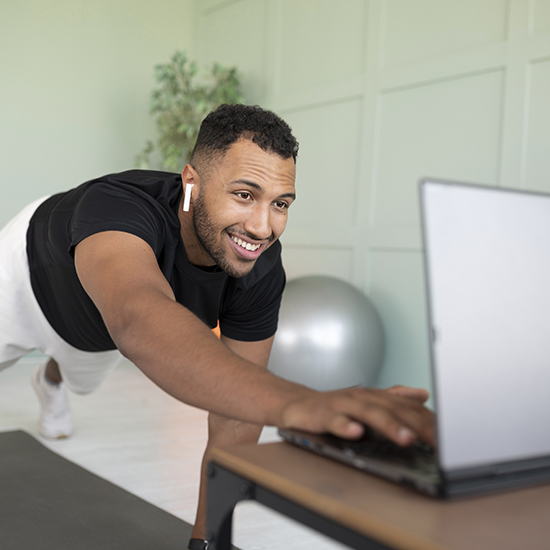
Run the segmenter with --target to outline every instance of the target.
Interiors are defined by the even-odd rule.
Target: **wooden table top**
[[[214,449],[213,461],[254,482],[341,524],[393,548],[404,550],[547,550],[550,546],[550,484],[537,487],[451,501],[433,499],[323,457],[318,456],[285,443],[272,443],[261,445],[246,445],[224,449]]]

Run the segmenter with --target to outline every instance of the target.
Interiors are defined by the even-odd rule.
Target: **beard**
[[[222,242],[218,242],[219,229],[218,231],[208,211],[201,194],[200,193],[193,205],[193,226],[198,240],[201,245],[216,263],[218,267],[231,277],[238,278],[245,276],[251,271],[255,264],[255,260],[237,259],[233,264],[228,258],[228,253],[224,245],[225,236],[230,237],[226,228],[222,232]],[[236,235],[241,232],[235,231]]]

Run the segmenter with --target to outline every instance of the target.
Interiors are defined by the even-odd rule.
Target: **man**
[[[295,198],[295,163],[298,145],[287,124],[273,114],[258,107],[222,105],[204,120],[190,161],[180,175],[136,170],[94,179],[72,190],[31,204],[0,233],[0,371],[32,349],[40,349],[51,359],[33,374],[33,383],[41,404],[40,431],[46,438],[69,436],[73,427],[64,387],[83,394],[95,390],[123,353],[163,390],[184,402],[210,411],[208,444],[203,461],[203,470],[213,446],[257,441],[262,425],[293,427],[351,438],[360,436],[365,422],[401,445],[411,444],[417,437],[432,441],[432,418],[422,404],[427,397],[426,391],[400,387],[389,390],[355,389],[322,393],[282,380],[266,371],[285,280],[278,239],[286,226],[288,210]],[[202,482],[191,550],[205,546],[205,496]],[[219,341],[210,331],[219,320],[221,334]]]

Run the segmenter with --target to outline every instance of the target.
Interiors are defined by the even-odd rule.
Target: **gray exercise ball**
[[[326,276],[310,276],[294,279],[288,282],[282,298],[278,330],[275,337],[268,370],[281,377],[320,390],[332,390],[358,385],[369,386],[376,382],[383,360],[385,344],[383,331],[379,315],[370,301],[365,295],[345,281]]]

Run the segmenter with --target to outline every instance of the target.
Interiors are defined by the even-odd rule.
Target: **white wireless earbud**
[[[185,194],[183,207],[183,211],[185,212],[189,212],[191,195],[191,191],[194,185],[195,184],[186,184],[185,190]]]

